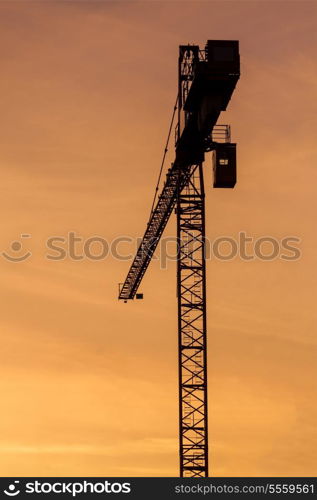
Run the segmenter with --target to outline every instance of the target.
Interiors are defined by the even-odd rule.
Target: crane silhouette
[[[214,188],[233,188],[236,183],[236,144],[231,142],[230,126],[216,124],[220,114],[227,107],[240,75],[239,41],[226,40],[208,40],[204,50],[197,45],[180,45],[179,50],[177,99],[174,109],[149,220],[143,237],[125,280],[119,287],[119,299],[125,301],[136,298],[143,299],[143,294],[137,291],[172,212],[174,208],[177,216],[177,287],[178,309],[178,357],[179,379],[179,435],[180,477],[208,477],[208,432],[206,290],[205,221],[205,195],[203,169],[206,152],[213,151]],[[166,175],[164,186],[157,197],[158,190],[176,111],[178,111],[178,118],[175,130],[175,160]]]

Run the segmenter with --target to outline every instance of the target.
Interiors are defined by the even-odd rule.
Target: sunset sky
[[[209,426],[211,474],[217,476],[314,476],[317,472],[317,405],[316,270],[317,58],[317,2],[277,1],[160,1],[36,1],[0,1],[0,142],[2,231],[0,235],[1,305],[0,393],[1,397],[0,440],[0,476],[178,476],[177,326],[175,261],[162,270],[158,259],[151,264],[141,286],[145,300],[125,304],[117,301],[118,282],[124,280],[130,263],[110,256],[104,259],[47,259],[46,240],[73,232],[85,240],[97,235],[111,243],[116,237],[141,237],[145,229],[177,88],[178,45],[192,43],[203,46],[208,38],[240,40],[241,77],[227,112],[219,120],[232,126],[232,139],[238,143],[238,184],[234,190],[212,189],[210,157],[205,164],[207,235],[212,240],[224,236],[237,239],[242,230],[250,237],[299,238],[300,260],[208,260],[208,297]],[[175,215],[165,231],[169,237],[175,234]],[[33,255],[20,262],[11,261],[29,252]],[[133,251],[133,244],[123,243],[122,251]],[[83,243],[78,242],[77,253],[82,253]],[[90,249],[97,254],[100,249],[97,244]]]

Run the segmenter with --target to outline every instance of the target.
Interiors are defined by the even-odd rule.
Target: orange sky
[[[177,354],[175,278],[175,262],[162,271],[156,261],[151,265],[142,285],[145,300],[127,304],[117,302],[117,283],[123,280],[130,263],[109,258],[101,261],[77,260],[48,261],[45,257],[46,238],[74,231],[85,239],[96,234],[110,240],[120,235],[142,236],[148,216],[171,111],[176,94],[178,45],[189,42],[203,45],[207,39],[240,39],[242,77],[222,123],[232,123],[233,139],[238,142],[238,183],[235,190],[212,190],[210,158],[206,163],[207,233],[211,239],[224,235],[236,238],[240,230],[252,236],[299,236],[302,255],[300,261],[208,261],[208,280],[210,459],[213,476],[285,476],[316,475],[317,452],[316,405],[317,343],[314,333],[316,244],[315,221],[317,104],[316,29],[316,2],[115,2],[25,2],[0,2],[1,214],[0,250],[15,255],[9,245],[17,239],[34,255],[22,263],[13,263],[0,256],[1,282],[1,371],[0,475],[67,476],[177,476],[178,470]],[[175,219],[167,227],[167,235],[175,234]],[[32,235],[30,239],[19,239],[25,233]]]

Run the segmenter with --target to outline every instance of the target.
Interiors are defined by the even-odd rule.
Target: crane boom
[[[133,299],[135,295],[156,248],[176,202],[178,190],[182,188],[186,183],[190,172],[190,165],[181,166],[179,162],[175,162],[167,174],[165,184],[159,197],[156,205],[152,213],[142,240],[140,244],[125,281],[119,293],[119,298],[124,300]]]

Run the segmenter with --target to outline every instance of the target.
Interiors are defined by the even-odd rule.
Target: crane
[[[138,289],[174,208],[177,216],[177,290],[178,312],[178,362],[179,384],[179,443],[180,477],[208,477],[208,416],[207,393],[207,338],[205,228],[205,194],[203,170],[206,152],[213,152],[213,188],[233,188],[236,183],[236,144],[231,142],[230,125],[216,125],[220,113],[226,109],[240,75],[239,41],[234,40],[208,40],[203,50],[197,45],[181,45],[179,49],[178,72],[178,93],[173,118],[177,109],[178,118],[175,130],[175,159],[167,173],[164,185],[158,197],[154,201],[145,232],[124,282],[119,285],[119,299],[125,301],[144,298]]]

